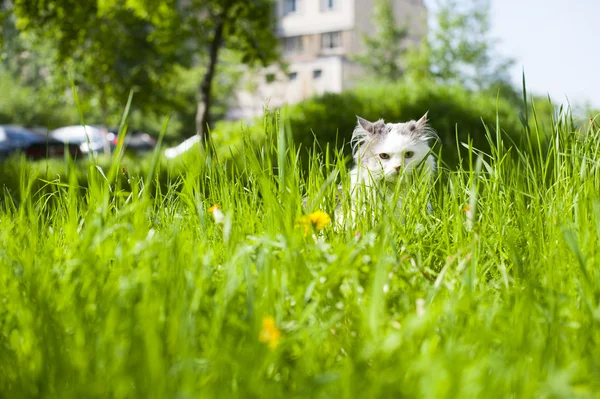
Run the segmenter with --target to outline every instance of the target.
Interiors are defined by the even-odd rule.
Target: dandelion
[[[211,212],[215,221],[215,223],[219,224],[223,222],[224,218],[224,214],[220,208],[219,205],[215,204],[209,208],[209,212]]]
[[[267,344],[271,349],[275,349],[278,345],[281,337],[281,333],[277,327],[275,321],[273,317],[265,317],[262,322],[262,329],[259,335],[259,341]]]
[[[326,213],[321,211],[317,211],[308,215],[310,222],[315,229],[318,230],[324,230],[331,221],[330,216]]]
[[[298,220],[297,224],[303,226],[304,226],[305,234],[306,235],[308,234],[311,228],[319,231],[323,230],[330,224],[331,220],[330,216],[326,213],[322,211],[317,211],[304,216],[303,216]]]

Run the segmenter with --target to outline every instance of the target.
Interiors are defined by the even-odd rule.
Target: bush
[[[469,92],[458,87],[441,86],[432,84],[414,86],[400,84],[359,88],[354,91],[340,95],[328,94],[291,108],[287,111],[296,142],[304,146],[311,145],[313,134],[317,137],[321,147],[342,142],[347,144],[356,125],[356,114],[371,121],[383,118],[388,122],[399,122],[419,118],[427,111],[432,126],[440,136],[443,152],[443,160],[450,165],[455,164],[457,160],[456,142],[466,142],[471,139],[474,147],[487,151],[489,147],[486,137],[485,125],[494,129],[498,115],[501,128],[513,138],[517,137],[523,130],[517,111],[508,102],[485,95]],[[349,146],[345,145],[345,152],[349,153]],[[466,150],[461,148],[465,156]]]
[[[332,148],[343,148],[345,155],[350,153],[349,142],[356,123],[356,115],[372,120],[383,118],[388,122],[397,122],[420,118],[427,111],[432,126],[438,133],[441,139],[443,161],[451,167],[455,166],[458,160],[457,143],[472,141],[474,147],[484,151],[489,151],[489,143],[486,137],[486,127],[495,139],[496,119],[498,118],[501,131],[517,143],[521,142],[525,131],[520,116],[520,111],[507,100],[484,94],[474,93],[459,87],[445,86],[429,83],[415,85],[403,84],[362,87],[339,94],[329,93],[295,105],[284,107],[281,112],[285,125],[290,127],[295,144],[306,149],[312,149],[315,138],[319,149],[324,151],[328,145]],[[226,137],[226,142],[235,143],[235,132],[240,132],[240,123],[223,122],[216,125],[214,137],[218,141]],[[257,119],[247,127],[247,133],[256,139],[261,137],[262,123]],[[459,149],[463,158],[468,156],[468,150],[461,145]],[[307,151],[300,151],[305,156]]]

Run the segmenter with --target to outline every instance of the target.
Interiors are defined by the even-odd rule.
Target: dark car
[[[146,152],[151,151],[155,148],[157,141],[147,133],[143,132],[136,132],[134,131],[125,135],[123,146],[125,151],[140,154]],[[118,143],[118,129],[110,129],[107,138],[111,143],[113,149],[117,147]]]
[[[27,158],[34,159],[38,159],[58,157],[64,157],[66,148],[72,158],[76,158],[80,155],[79,145],[66,145],[62,142],[46,135],[35,132],[20,126],[10,125],[0,125],[0,161],[15,153],[22,152]]]

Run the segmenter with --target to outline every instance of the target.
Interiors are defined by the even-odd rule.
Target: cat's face
[[[432,167],[433,157],[427,163],[430,150],[429,141],[438,135],[427,125],[427,119],[426,114],[417,121],[412,120],[404,123],[386,123],[382,120],[371,122],[359,117],[357,126],[353,134],[352,141],[354,156],[355,160],[359,167],[364,169],[375,180],[384,180],[388,182],[395,182],[399,176],[411,174],[415,168],[422,164]]]

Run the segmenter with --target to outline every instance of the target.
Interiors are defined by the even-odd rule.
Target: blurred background
[[[493,0],[490,9],[491,33],[498,41],[498,47],[502,53],[513,58],[516,64],[509,70],[513,80],[517,85],[521,78],[522,68],[526,72],[528,88],[539,94],[548,94],[557,102],[569,102],[574,106],[580,108],[600,108],[600,80],[597,73],[600,62],[600,53],[597,40],[600,35],[600,27],[597,22],[600,15],[600,2],[593,0],[578,0],[568,3],[557,0]]]
[[[525,100],[537,106],[540,125],[551,124],[561,104],[570,104],[582,127],[600,106],[600,84],[595,74],[600,57],[595,40],[600,34],[596,21],[600,13],[600,2],[579,0],[568,3],[551,0],[174,0],[92,0],[84,2],[69,0],[1,0],[0,103],[0,160],[19,152],[32,158],[63,157],[65,149],[74,154],[110,154],[117,144],[120,125],[127,133],[125,147],[134,157],[153,149],[166,117],[170,117],[166,130],[167,158],[178,157],[200,139],[213,140],[219,148],[229,148],[246,135],[259,144],[265,108],[282,110],[288,119],[296,142],[310,147],[315,138],[321,145],[347,143],[357,116],[398,121],[420,117],[426,111],[451,155],[457,140],[473,140],[476,145],[486,147],[484,123],[494,124],[499,115],[503,132],[515,138],[522,134],[528,122]],[[523,96],[523,72],[527,83],[527,96]]]

